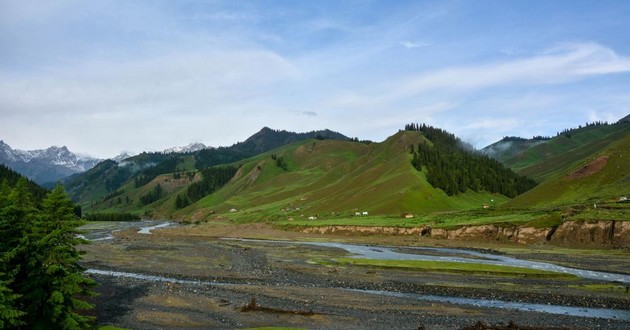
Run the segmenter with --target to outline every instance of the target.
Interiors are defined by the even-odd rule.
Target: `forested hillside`
[[[346,140],[350,139],[339,133],[328,130],[315,131],[304,133],[297,133],[280,130],[275,130],[265,127],[245,141],[237,143],[231,146],[200,150],[192,153],[172,153],[144,152],[119,163],[109,160],[104,161],[85,173],[68,178],[64,184],[74,200],[85,205],[101,200],[109,195],[114,193],[132,179],[136,189],[147,184],[162,174],[200,170],[219,165],[233,163],[290,143],[312,138]]]
[[[0,163],[0,184],[6,184],[8,188],[15,187],[19,180],[24,180],[26,187],[30,194],[34,197],[35,201],[40,201],[45,195],[47,191],[32,181],[27,179],[20,174],[4,165]]]
[[[426,169],[428,182],[433,186],[441,189],[451,196],[471,190],[476,192],[485,191],[493,193],[499,193],[508,197],[512,198],[534,187],[536,182],[523,176],[518,175],[494,159],[474,151],[471,146],[465,144],[453,135],[443,130],[426,125],[410,124],[405,126],[405,130],[412,131],[417,131],[423,134],[432,144],[420,143],[412,151],[413,156],[412,165],[418,170]]]
[[[75,212],[75,206],[64,191],[62,187],[58,186],[42,198],[42,189],[34,188],[31,182],[22,177],[14,181],[14,174],[0,166],[0,174],[3,178],[0,184],[0,270],[0,329],[18,328],[31,329],[89,329],[95,318],[81,314],[92,307],[82,299],[92,295],[93,280],[83,275],[83,268],[77,264],[82,255],[76,248],[77,244],[86,243],[83,239],[77,238],[77,229],[81,222]]]

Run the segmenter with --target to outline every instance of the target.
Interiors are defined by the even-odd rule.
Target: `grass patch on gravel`
[[[435,272],[466,273],[505,276],[517,276],[572,279],[576,276],[566,274],[518,267],[472,263],[451,262],[437,261],[411,260],[380,260],[366,259],[344,258],[335,258],[333,260],[339,263],[360,266],[368,266],[384,268],[393,268]]]
[[[590,291],[599,292],[611,292],[622,293],[626,294],[626,287],[620,284],[613,284],[604,283],[600,284],[587,284],[575,285],[571,285],[568,287],[579,289]]]
[[[305,328],[301,328],[283,327],[260,327],[258,328],[248,328],[245,330],[306,330]]]

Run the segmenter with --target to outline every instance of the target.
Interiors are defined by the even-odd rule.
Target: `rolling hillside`
[[[590,205],[603,202],[616,202],[622,197],[630,197],[630,133],[626,130],[624,135],[613,142],[608,142],[609,138],[604,139],[605,143],[601,141],[592,144],[602,146],[596,151],[591,153],[586,157],[578,158],[580,154],[576,152],[570,152],[550,159],[554,160],[559,159],[569,164],[554,170],[548,179],[533,189],[523,194],[506,204],[509,207],[538,207],[582,204]],[[537,168],[553,168],[547,163],[542,161]],[[571,156],[580,159],[570,163]],[[582,150],[589,150],[585,146]]]
[[[495,158],[518,173],[534,179],[539,182],[544,182],[549,179],[563,175],[578,163],[600,152],[609,146],[630,134],[630,119],[626,117],[614,124],[600,124],[565,130],[554,138],[540,138],[527,139],[508,137],[480,150]]]
[[[181,219],[203,219],[213,213],[229,213],[230,208],[237,210],[240,219],[282,219],[313,216],[323,217],[346,216],[359,212],[367,212],[371,214],[399,214],[403,212],[434,212],[473,209],[481,208],[483,204],[500,204],[509,199],[503,195],[470,191],[450,197],[440,189],[433,188],[427,181],[425,173],[417,170],[411,165],[410,147],[422,143],[431,144],[421,133],[402,131],[383,142],[367,144],[353,141],[325,140],[315,139],[297,142],[233,164],[239,168],[233,178],[221,189],[182,209],[176,209],[177,195],[184,193],[188,185],[201,177],[184,175],[175,180],[175,174],[162,174],[146,185],[136,189],[129,183],[120,189],[121,194],[93,205],[93,211],[106,212],[114,210]],[[137,199],[155,189],[159,183],[164,196],[150,205],[141,205]]]
[[[630,114],[613,124],[595,123],[573,129],[566,129],[553,138],[524,139],[518,138],[506,138],[481,150],[492,156],[519,173],[535,179],[541,184],[504,205],[507,207],[532,208],[566,205],[592,205],[597,203],[618,201],[619,198],[630,195],[630,175],[627,171],[630,167]]]
[[[349,140],[349,138],[339,133],[328,130],[313,131],[305,133],[296,133],[264,127],[246,140],[235,144],[229,147],[222,147],[182,153],[171,152],[167,153],[157,152],[149,153],[145,152],[118,162],[107,160],[100,163],[90,170],[80,174],[74,175],[64,180],[64,184],[74,201],[89,207],[96,202],[108,199],[113,195],[118,196],[121,190],[130,190],[128,183],[132,179],[136,187],[141,187],[163,174],[199,170],[212,166],[239,161],[287,144],[308,139],[328,139]]]

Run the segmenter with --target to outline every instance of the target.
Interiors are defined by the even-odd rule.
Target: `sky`
[[[448,130],[479,149],[506,136],[554,135],[559,131],[597,120],[612,122],[630,114],[630,1],[581,0],[526,1],[441,1],[297,0],[275,1],[202,0],[162,1],[4,0],[0,2],[0,139],[17,149],[29,150],[64,145],[74,152],[105,158],[126,152],[157,151],[198,141],[211,146],[228,146],[245,139],[264,127],[302,132],[329,128],[351,137],[381,142],[409,123],[425,123]]]

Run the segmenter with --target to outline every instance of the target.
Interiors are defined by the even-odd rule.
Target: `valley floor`
[[[626,329],[630,327],[630,295],[627,285],[543,272],[506,273],[470,268],[451,270],[444,269],[406,268],[407,264],[392,267],[367,263],[362,265],[348,263],[351,254],[342,249],[324,246],[256,241],[230,240],[225,238],[245,238],[317,242],[342,242],[372,246],[377,252],[380,246],[398,246],[397,250],[411,253],[407,247],[444,245],[524,259],[542,261],[577,268],[621,273],[630,271],[630,252],[619,250],[570,250],[544,246],[531,247],[422,239],[415,236],[341,236],[309,234],[279,230],[264,224],[237,225],[226,222],[212,222],[207,224],[156,229],[150,234],[140,234],[136,228],[127,228],[115,233],[113,239],[100,240],[81,247],[87,252],[83,265],[94,270],[120,272],[116,273],[91,273],[98,282],[100,295],[94,299],[99,324],[136,329],[177,329],[244,328],[278,326],[317,329],[424,329],[464,328],[481,321],[488,325],[507,324],[512,321],[518,325],[543,328],[564,327],[574,329]],[[570,316],[571,312],[557,314],[463,304],[455,298],[473,298],[481,301],[496,300],[553,306],[573,306],[587,314],[603,310],[615,310],[616,316],[592,317]],[[450,302],[425,299],[417,296],[450,297]]]

